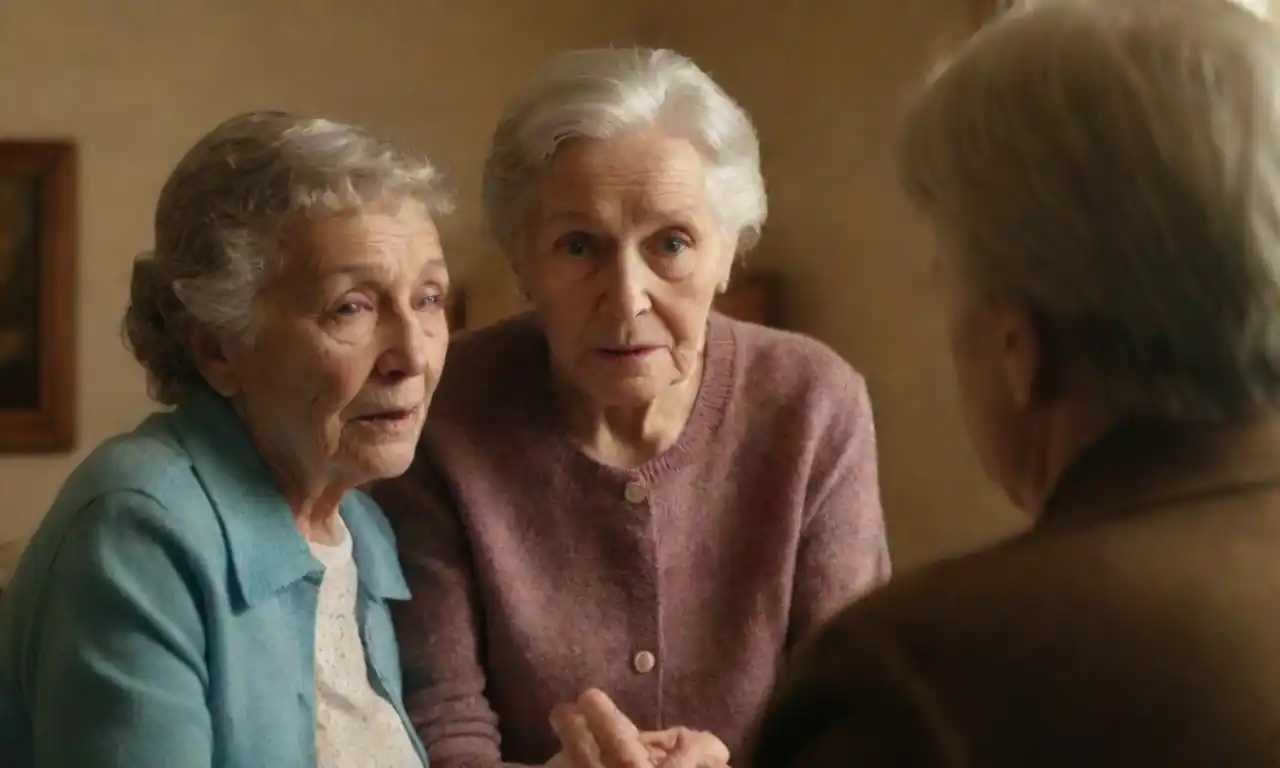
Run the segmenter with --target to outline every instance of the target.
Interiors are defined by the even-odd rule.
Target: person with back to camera
[[[598,765],[600,711],[624,714],[637,726],[614,744],[637,760],[668,759],[671,766],[723,763],[736,750],[772,685],[779,661],[832,612],[886,580],[890,569],[878,488],[872,411],[863,378],[830,349],[806,337],[736,321],[712,312],[712,301],[729,284],[736,258],[756,243],[767,207],[756,134],[745,112],[690,60],[668,50],[612,49],[568,52],[552,59],[509,105],[496,130],[482,182],[487,219],[532,305],[532,312],[456,337],[415,465],[406,475],[374,489],[396,530],[413,598],[395,613],[405,669],[407,706],[436,768],[556,764]]]
[[[149,416],[136,430],[104,441],[71,473],[27,549],[0,603],[0,760],[8,768],[423,768],[426,755],[402,708],[400,663],[388,605],[409,598],[388,521],[358,486],[408,468],[446,354],[448,274],[434,220],[450,208],[436,169],[426,159],[353,126],[270,111],[230,117],[197,142],[172,172],[156,205],[154,250],[135,261],[124,330],[157,400],[175,410]]]
[[[1280,559],[1280,34],[1276,26],[1225,0],[1046,0],[1005,15],[979,34],[927,86],[905,122],[902,163],[905,185],[936,231],[940,285],[951,315],[952,356],[969,433],[989,477],[1035,520],[1032,530],[1008,542],[904,577],[835,618],[793,663],[768,709],[748,762],[755,768],[857,765],[872,768],[1129,768],[1140,766],[1251,768],[1280,765]]]

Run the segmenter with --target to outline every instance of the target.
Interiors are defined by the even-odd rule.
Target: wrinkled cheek
[[[336,416],[330,402],[319,393],[310,393],[307,397],[309,416],[308,421],[310,434],[306,436],[312,444],[309,449],[317,451],[321,456],[331,457],[339,452],[342,440],[342,423]]]

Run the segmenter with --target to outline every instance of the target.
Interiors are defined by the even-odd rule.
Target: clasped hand
[[[551,715],[551,723],[561,744],[561,750],[545,767],[551,768],[728,768],[729,752],[724,743],[711,733],[678,728],[642,733],[602,691],[591,689],[582,694],[577,701],[557,706]]]

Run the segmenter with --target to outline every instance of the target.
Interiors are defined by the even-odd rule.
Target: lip
[[[597,350],[599,354],[607,358],[634,358],[646,356],[658,350],[660,347],[652,346],[630,346],[626,347],[601,348]]]
[[[629,376],[640,375],[646,370],[650,357],[661,348],[657,347],[638,347],[601,348],[597,350],[597,357],[602,363],[621,375]]]
[[[419,405],[408,408],[400,409],[386,409],[356,417],[351,421],[358,427],[364,430],[375,431],[379,436],[390,437],[399,437],[417,431],[423,406]]]

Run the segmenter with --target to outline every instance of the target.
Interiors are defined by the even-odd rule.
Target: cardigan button
[[[633,658],[633,667],[635,671],[641,674],[646,674],[652,671],[656,665],[656,659],[653,653],[646,651],[639,651]]]
[[[628,482],[625,486],[623,492],[624,500],[632,504],[639,504],[644,502],[647,497],[646,489],[642,485],[632,482]]]

